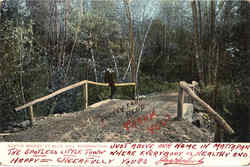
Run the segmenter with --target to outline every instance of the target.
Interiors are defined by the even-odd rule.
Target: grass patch
[[[149,77],[144,77],[146,76],[142,77],[140,81],[139,82],[139,87],[138,89],[140,94],[147,94],[157,92],[162,92],[177,91],[179,86],[178,87],[178,82],[171,82],[171,83],[164,81],[153,80]]]

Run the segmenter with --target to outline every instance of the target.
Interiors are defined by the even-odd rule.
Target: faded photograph
[[[0,0],[0,142],[147,142],[151,143],[180,142],[250,142],[250,8],[250,2],[245,0],[69,0]]]

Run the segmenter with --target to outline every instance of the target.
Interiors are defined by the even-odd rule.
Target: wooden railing
[[[29,107],[29,112],[31,123],[34,121],[33,106],[33,105],[49,99],[62,93],[77,87],[82,86],[83,86],[83,94],[84,96],[83,101],[84,101],[83,105],[85,109],[88,107],[88,84],[96,85],[101,86],[109,86],[109,84],[107,83],[101,83],[85,80],[68,86],[64,88],[58,90],[48,95],[37,99],[27,103],[21,106],[15,108],[15,111],[19,111],[24,109],[28,107]],[[136,83],[115,83],[115,86],[119,87],[122,86],[132,86],[134,87],[134,91],[135,93]]]
[[[189,84],[184,81],[181,81],[179,84],[180,87],[179,92],[178,99],[177,114],[177,118],[178,120],[182,120],[183,118],[183,113],[184,95],[184,91],[194,100],[198,102],[200,105],[206,109],[208,113],[210,113],[213,118],[214,118],[216,122],[219,130],[221,126],[227,133],[232,134],[234,133],[234,131],[228,123],[210,106],[199,97],[196,94],[192,89],[192,87],[196,86],[194,84],[198,82],[193,82],[193,84]]]

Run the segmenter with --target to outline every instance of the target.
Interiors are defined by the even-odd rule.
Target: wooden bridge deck
[[[211,134],[201,131],[197,127],[186,121],[179,121],[175,120],[177,107],[177,93],[163,93],[148,97],[139,102],[144,105],[143,111],[138,111],[131,115],[124,114],[129,110],[135,109],[139,105],[134,103],[134,100],[118,100],[120,99],[107,100],[100,102],[88,107],[88,110],[73,113],[61,114],[56,114],[49,117],[41,118],[35,120],[33,127],[17,133],[5,136],[5,141],[34,141],[32,142],[40,141],[44,142],[51,141],[58,141],[65,142],[63,141],[84,142],[129,142],[209,142]],[[147,121],[137,122],[136,125],[129,124],[129,131],[124,127],[124,123],[127,123],[129,119],[132,122],[137,121],[140,116],[143,120],[147,114],[148,118]],[[117,112],[123,105],[125,112]],[[154,127],[153,133],[148,129]],[[151,113],[152,119],[149,118]],[[154,116],[151,112],[155,112]],[[170,117],[166,117],[168,113]],[[161,123],[165,121],[164,125]]]

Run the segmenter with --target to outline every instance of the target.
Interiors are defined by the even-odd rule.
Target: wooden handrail
[[[119,86],[117,87],[122,86],[134,86],[137,84],[133,82],[131,83],[115,83],[115,86]],[[109,86],[109,84],[107,83],[102,83],[91,81],[86,81],[90,84],[101,86]]]
[[[109,86],[109,84],[107,83],[101,83],[85,80],[83,81],[81,81],[77,83],[70,85],[64,88],[58,90],[48,95],[37,99],[23,105],[15,108],[15,111],[19,111],[23,109],[31,106],[35,104],[49,99],[55,96],[72,89],[83,85],[87,83],[90,84],[102,86]],[[135,83],[115,83],[115,86],[134,86],[137,84]]]
[[[228,123],[211,107],[205,102],[196,95],[193,90],[189,87],[190,85],[184,81],[181,81],[180,84],[179,83],[181,89],[182,89],[202,106],[207,109],[207,110],[214,118],[219,126],[224,128],[229,134],[233,134],[234,132],[234,131]],[[178,105],[183,105],[183,103],[184,102],[180,102],[181,104],[177,105],[180,106]],[[178,111],[178,113],[180,113],[183,111]],[[181,108],[182,110],[182,107]]]
[[[86,80],[79,82],[74,84],[58,90],[48,95],[37,99],[23,105],[19,107],[16,107],[15,110],[18,111],[19,111],[30,106],[35,104],[49,99],[64,92],[80,86],[85,84],[86,82]]]

